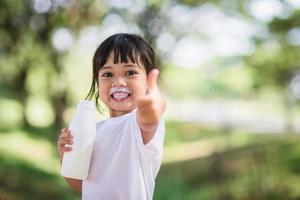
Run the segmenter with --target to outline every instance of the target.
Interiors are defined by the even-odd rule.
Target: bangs
[[[140,58],[140,55],[136,46],[135,46],[131,43],[125,40],[126,41],[116,41],[111,50],[110,51],[110,55],[113,51],[114,58],[113,56],[113,60],[114,64],[119,63],[128,63],[130,60],[133,64],[134,63],[139,65],[140,61],[139,56]]]

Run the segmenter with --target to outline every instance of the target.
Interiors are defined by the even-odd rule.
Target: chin
[[[112,108],[115,110],[121,112],[130,112],[136,108],[135,106],[127,106],[129,107],[125,106],[116,106]]]

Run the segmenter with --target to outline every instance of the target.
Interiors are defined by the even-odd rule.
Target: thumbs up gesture
[[[159,73],[159,69],[153,69],[148,75],[147,81],[148,87],[147,94],[142,97],[138,100],[137,107],[137,120],[143,134],[143,131],[149,133],[154,133],[156,126],[157,126],[161,116],[165,110],[166,104],[164,99],[160,92],[157,82]]]

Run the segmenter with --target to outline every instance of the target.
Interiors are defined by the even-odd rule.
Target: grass
[[[222,130],[212,127],[208,127],[194,123],[181,123],[172,121],[167,123],[163,164],[156,180],[156,186],[154,200],[191,200],[206,199],[239,200],[268,199],[277,200],[282,199],[293,200],[300,199],[300,191],[299,187],[300,179],[300,151],[299,136],[290,134],[282,135],[260,134],[251,134],[229,129]],[[0,200],[54,199],[73,200],[80,199],[80,195],[70,190],[64,180],[59,174],[59,163],[54,142],[44,137],[35,137],[25,131],[9,131],[0,133]]]

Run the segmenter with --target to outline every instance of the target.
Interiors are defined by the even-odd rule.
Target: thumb
[[[153,69],[153,71],[152,69],[148,75],[147,82],[148,86],[148,90],[149,88],[150,90],[155,88],[157,87],[157,83],[159,72],[159,70],[157,69]]]

